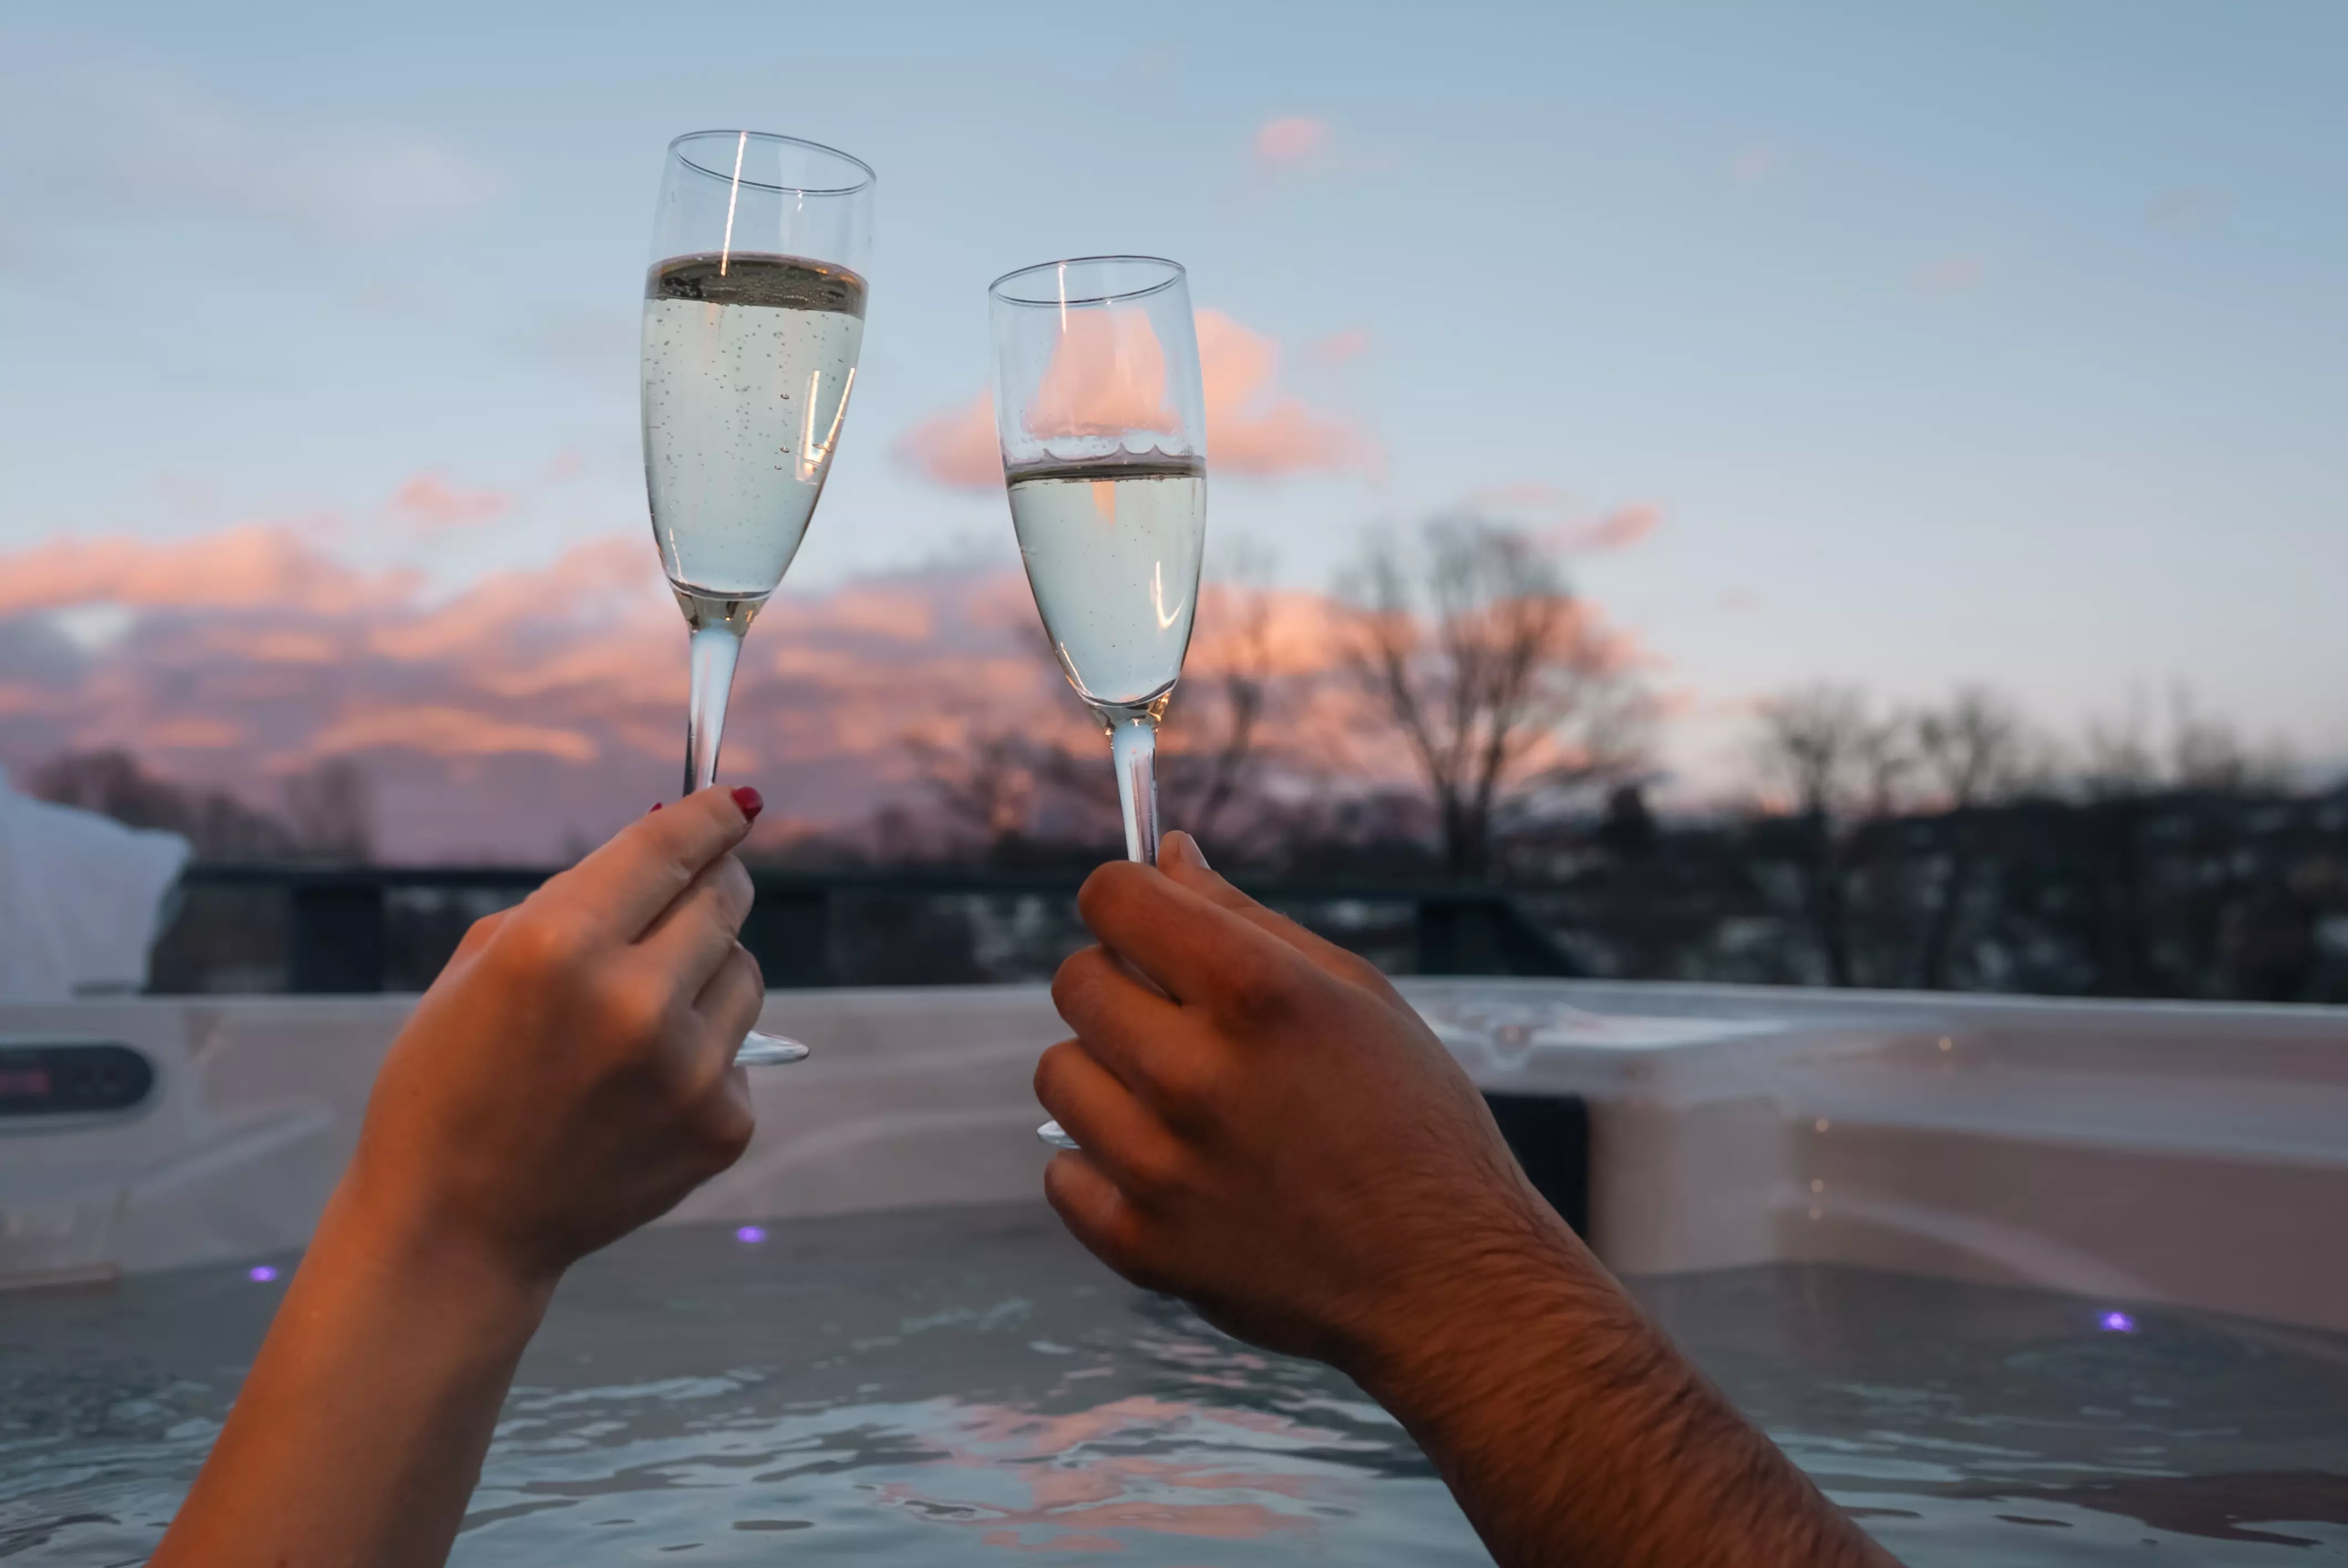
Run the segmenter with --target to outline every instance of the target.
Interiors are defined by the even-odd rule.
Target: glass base
[[[747,1067],[788,1064],[805,1060],[810,1053],[809,1048],[803,1043],[788,1038],[752,1030],[746,1037],[735,1058],[735,1065]]]
[[[1053,1147],[1065,1150],[1076,1151],[1080,1149],[1080,1145],[1062,1129],[1056,1120],[1046,1122],[1037,1128],[1035,1134],[1039,1141]]]

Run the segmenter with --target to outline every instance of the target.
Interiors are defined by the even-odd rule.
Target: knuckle
[[[556,908],[525,909],[521,917],[509,921],[499,930],[496,946],[501,958],[526,976],[547,980],[569,976],[585,966],[592,944],[578,921]]]
[[[1053,1107],[1073,1063],[1071,1054],[1080,1049],[1073,1040],[1058,1042],[1045,1049],[1039,1057],[1032,1078],[1032,1086],[1038,1102],[1049,1109]]]
[[[1143,1202],[1161,1201],[1181,1191],[1187,1185],[1187,1169],[1179,1146],[1165,1138],[1146,1138],[1125,1149],[1111,1151],[1119,1177],[1118,1184],[1133,1197]]]
[[[754,904],[756,891],[748,870],[737,856],[729,854],[723,857],[714,871],[713,879],[726,925],[737,932]]]
[[[732,1167],[747,1151],[756,1131],[755,1118],[746,1104],[733,1093],[721,1093],[716,1097],[715,1109],[707,1116],[703,1132],[703,1142],[719,1170]]]
[[[1230,1076],[1219,1054],[1209,1050],[1188,1050],[1167,1052],[1148,1065],[1155,1097],[1170,1117],[1190,1124],[1214,1111],[1221,1103]]]
[[[1097,946],[1079,950],[1064,960],[1056,972],[1051,989],[1052,1000],[1065,1020],[1070,1019],[1073,1010],[1080,1009],[1099,985],[1107,955]]]
[[[1135,878],[1146,875],[1137,864],[1124,861],[1112,861],[1097,867],[1080,886],[1077,898],[1079,914],[1088,927],[1095,925],[1098,919],[1111,915],[1133,893]]]
[[[1222,990],[1222,1010],[1251,1020],[1272,1021],[1286,1016],[1297,1003],[1297,978],[1292,968],[1261,955],[1251,955],[1232,964],[1225,977]]]
[[[614,1033],[630,1045],[642,1045],[665,1037],[673,1021],[675,1005],[668,987],[652,977],[625,970],[607,973],[598,988],[597,1005]]]

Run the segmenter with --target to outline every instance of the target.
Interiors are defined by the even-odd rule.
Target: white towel
[[[162,904],[191,852],[187,839],[167,831],[129,828],[95,813],[43,802],[15,793],[0,769],[0,999],[52,1001],[81,994],[140,990],[146,984],[149,953],[158,933]]]

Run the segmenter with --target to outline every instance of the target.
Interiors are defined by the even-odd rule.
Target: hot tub
[[[1461,980],[1406,988],[1501,1109],[1529,1166],[1671,1330],[1832,1494],[1910,1563],[2087,1563],[2162,1548],[2158,1561],[2299,1562],[2348,1542],[2348,1267],[2336,1243],[2348,1183],[2348,1017],[2328,1010],[2113,1006],[1703,988]],[[1232,1346],[1172,1304],[1127,1288],[1070,1245],[1040,1204],[1029,1069],[1059,1028],[1040,989],[778,993],[766,1021],[819,1044],[814,1061],[756,1079],[762,1132],[743,1163],[660,1225],[581,1268],[524,1366],[457,1560],[530,1563],[582,1550],[610,1560],[768,1561],[782,1547],[819,1559],[944,1562],[1045,1549],[1128,1563],[1478,1562],[1475,1540],[1407,1440],[1342,1378]],[[0,1551],[75,1564],[137,1560],[186,1487],[350,1144],[368,1079],[409,1003],[376,999],[106,1002],[0,1009],[0,1040],[127,1043],[154,1065],[153,1087],[134,1109],[13,1119],[0,1147]]]

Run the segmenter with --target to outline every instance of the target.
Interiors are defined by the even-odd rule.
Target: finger
[[[1188,1032],[1181,1009],[1135,975],[1113,955],[1097,945],[1070,956],[1056,972],[1050,989],[1056,1011],[1102,1064],[1135,1091],[1155,1098],[1163,1081],[1162,1061],[1169,1050],[1177,1050]]]
[[[695,996],[736,948],[736,938],[755,898],[751,879],[738,858],[727,853],[704,869],[654,922],[635,945],[637,951],[672,976],[677,995]]]
[[[1367,960],[1250,897],[1210,867],[1201,850],[1191,835],[1178,830],[1164,835],[1159,866],[1169,878],[1289,945],[1334,979],[1371,989],[1394,1006],[1408,1006],[1388,979]]]
[[[714,786],[634,821],[571,869],[550,880],[540,894],[576,906],[582,917],[623,940],[633,941],[713,860],[735,848],[747,835],[757,804],[757,792]]]
[[[704,1072],[742,1071],[732,1064],[746,1035],[755,1027],[765,1002],[764,979],[756,958],[737,943],[731,949],[694,1000],[693,1010],[703,1022],[701,1048],[706,1058],[696,1064]]]
[[[1148,1263],[1143,1219],[1098,1164],[1086,1152],[1064,1152],[1056,1155],[1045,1170],[1045,1191],[1048,1202],[1080,1244],[1116,1272],[1144,1289],[1163,1290],[1170,1283]]]
[[[1303,960],[1294,949],[1159,871],[1129,861],[1104,865],[1088,876],[1078,896],[1079,913],[1097,938],[1179,1003],[1217,1005],[1236,1003],[1241,1010],[1253,1010],[1293,988]]]
[[[1162,1192],[1179,1168],[1183,1152],[1171,1134],[1135,1093],[1096,1059],[1080,1041],[1070,1039],[1049,1048],[1039,1060],[1033,1082],[1037,1101],[1121,1188],[1139,1199]]]
[[[500,909],[478,919],[469,927],[448,961],[450,968],[468,962],[491,939],[510,913],[511,909]]]

